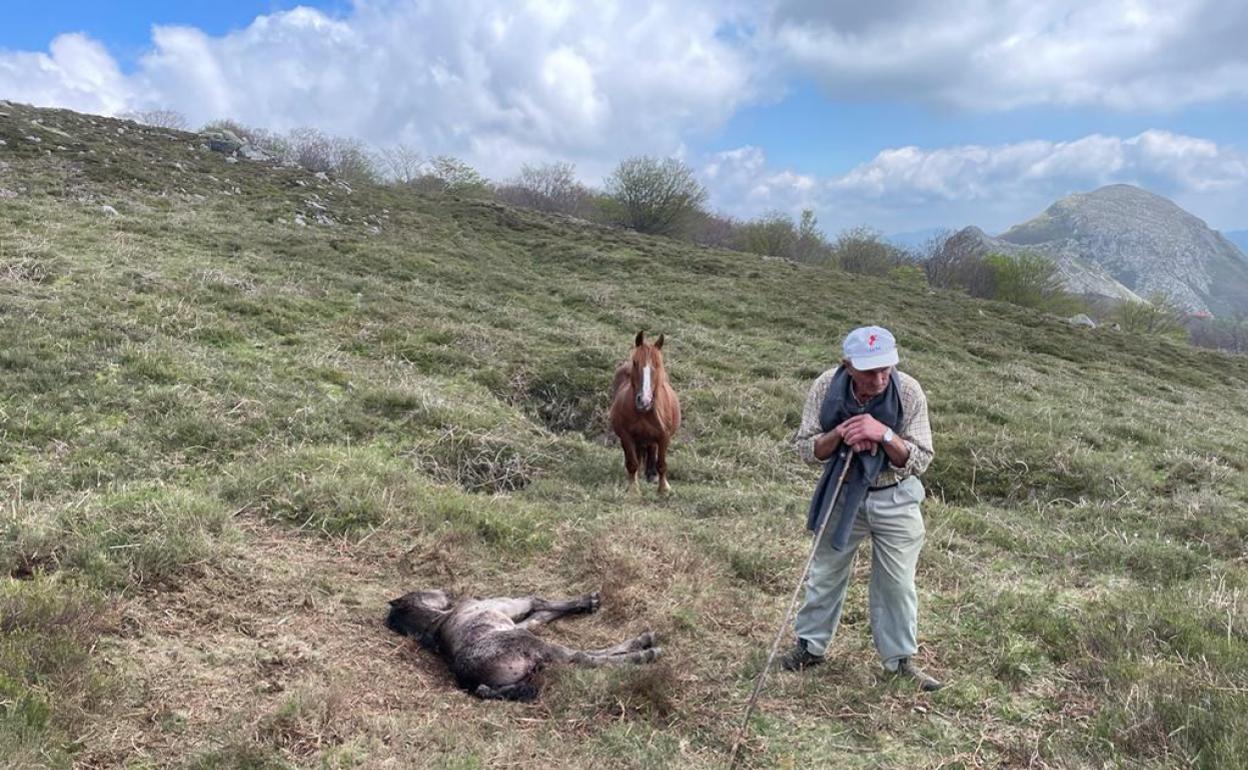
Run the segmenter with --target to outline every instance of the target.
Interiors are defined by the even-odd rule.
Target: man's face
[[[889,366],[867,370],[859,370],[854,368],[846,358],[842,363],[850,375],[853,381],[855,393],[864,400],[877,396],[887,388],[893,367]]]

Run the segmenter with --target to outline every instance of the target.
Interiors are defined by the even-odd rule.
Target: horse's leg
[[[659,486],[658,491],[662,494],[666,494],[670,492],[671,488],[667,480],[667,464],[666,460],[668,447],[670,442],[669,438],[665,436],[659,440],[657,451],[657,470],[659,481]]]
[[[571,614],[589,614],[597,611],[600,603],[599,593],[595,592],[574,599],[562,601],[549,601],[538,598],[532,598],[532,612],[525,617],[512,619],[517,621],[517,628],[531,629]]]
[[[553,643],[547,643],[547,649],[551,660],[586,667],[600,667],[606,665],[641,664],[655,662],[662,654],[662,648],[657,646],[618,654],[601,654],[594,651],[584,651],[576,650]]]
[[[587,651],[590,655],[603,656],[610,656],[619,655],[655,647],[658,643],[658,635],[652,631],[648,631],[634,638],[610,647]]]
[[[526,681],[519,683],[497,687],[492,687],[486,684],[479,684],[474,693],[477,697],[487,700],[511,700],[524,701],[536,699],[537,691],[532,683]]]
[[[506,616],[514,622],[519,621],[529,616],[537,609],[536,605],[537,599],[532,596],[511,598],[503,597],[479,601],[477,607],[501,613]]]
[[[629,479],[629,492],[639,491],[637,480],[637,473],[639,466],[639,462],[636,445],[631,437],[623,434],[620,438],[625,457],[625,464]]]
[[[657,460],[658,456],[658,449],[656,444],[652,443],[645,446],[646,464],[646,481],[653,484],[658,478]]]
[[[596,592],[572,599],[561,601],[550,601],[534,596],[511,598],[497,598],[478,602],[479,607],[501,613],[519,625],[523,621],[527,621],[539,613],[553,613],[555,617],[573,613],[590,613],[596,611],[599,605],[599,596]]]

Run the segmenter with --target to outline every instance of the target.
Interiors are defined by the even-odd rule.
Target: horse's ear
[[[639,347],[643,345],[644,341],[644,330],[637,332],[635,340],[635,346]]]
[[[654,345],[656,349],[662,349],[664,341],[664,334],[660,334],[656,341]]]

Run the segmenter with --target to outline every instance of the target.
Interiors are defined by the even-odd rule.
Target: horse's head
[[[634,406],[640,412],[648,412],[653,409],[656,389],[664,372],[662,350],[664,335],[660,334],[654,344],[646,343],[644,339],[644,331],[639,331],[636,336],[634,348],[631,355],[631,367],[630,378],[634,395]]]
[[[438,589],[413,591],[390,601],[390,610],[387,620],[387,625],[396,632],[420,638],[423,644],[433,645],[435,633],[447,616],[452,606],[452,597],[448,592]]]

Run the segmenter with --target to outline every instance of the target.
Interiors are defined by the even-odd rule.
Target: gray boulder
[[[238,154],[246,159],[254,161],[269,161],[274,159],[274,155],[256,146],[250,142],[244,142],[242,146],[238,149]]]
[[[209,150],[216,152],[231,155],[238,151],[244,146],[245,142],[232,132],[226,129],[214,129],[200,134],[206,140]]]

